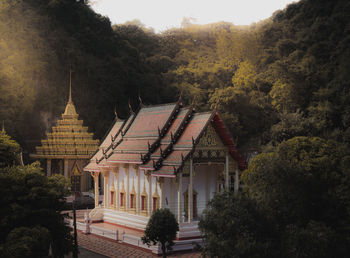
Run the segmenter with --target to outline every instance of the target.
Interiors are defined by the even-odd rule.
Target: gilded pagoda
[[[72,187],[72,191],[79,192],[88,191],[91,187],[91,181],[90,177],[87,173],[83,173],[83,168],[88,162],[91,156],[98,148],[99,141],[93,139],[93,133],[88,133],[88,127],[83,125],[83,120],[78,119],[79,115],[77,114],[75,106],[72,100],[71,91],[71,85],[70,85],[68,102],[62,115],[62,119],[57,121],[57,126],[52,126],[52,132],[48,132],[46,139],[41,141],[41,146],[36,146],[36,153],[30,155],[32,158],[46,160],[46,167],[47,175],[50,176],[53,174],[62,174],[67,178],[71,178]]]

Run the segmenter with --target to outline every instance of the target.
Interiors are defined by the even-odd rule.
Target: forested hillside
[[[146,105],[176,101],[181,91],[186,105],[194,100],[198,110],[206,110],[217,105],[239,147],[243,152],[248,149],[258,150],[269,144],[273,145],[296,136],[318,136],[350,144],[349,72],[350,68],[350,3],[345,0],[303,0],[275,13],[270,19],[248,26],[238,26],[223,22],[205,25],[186,24],[181,28],[173,29],[157,34],[137,24],[112,25],[108,19],[93,12],[88,5],[74,0],[3,0],[0,4],[0,119],[5,121],[7,130],[25,149],[31,149],[33,141],[39,140],[47,129],[63,111],[67,96],[70,66],[72,70],[73,100],[81,117],[98,138],[104,134],[112,120],[115,106],[122,118],[128,115],[127,103],[130,98],[134,109],[138,108],[138,94]]]

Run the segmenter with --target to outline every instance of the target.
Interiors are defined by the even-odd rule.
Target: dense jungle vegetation
[[[225,22],[203,25],[198,25],[184,22],[181,28],[168,30],[158,34],[136,22],[131,22],[121,25],[112,25],[107,18],[95,13],[86,2],[70,0],[6,0],[0,2],[0,120],[5,120],[6,130],[29,152],[63,111],[67,99],[70,67],[72,71],[73,100],[81,117],[98,138],[102,137],[113,119],[115,106],[123,119],[129,115],[127,105],[129,98],[134,109],[138,108],[138,94],[145,104],[154,104],[176,101],[182,90],[185,104],[191,103],[194,98],[198,110],[207,110],[219,103],[218,107],[239,147],[243,151],[251,149],[259,150],[263,146],[269,144],[273,145],[296,136],[318,136],[350,144],[350,108],[349,104],[350,34],[349,18],[350,6],[348,1],[304,0],[290,5],[284,10],[276,11],[270,19],[248,26],[238,26]]]
[[[69,74],[72,69],[73,100],[80,116],[100,140],[113,120],[115,107],[120,117],[125,118],[129,115],[128,99],[135,111],[139,108],[139,95],[145,104],[156,104],[176,101],[182,91],[186,106],[194,100],[197,110],[207,110],[217,106],[232,134],[241,153],[261,151],[241,176],[244,187],[239,195],[228,193],[217,195],[209,204],[199,224],[205,244],[204,253],[214,257],[349,257],[350,249],[350,84],[350,2],[346,0],[302,0],[274,13],[271,18],[249,26],[238,26],[225,22],[203,25],[192,24],[189,19],[184,19],[182,27],[157,33],[136,21],[115,25],[91,9],[88,2],[72,0],[1,0],[0,5],[0,120],[4,120],[6,131],[19,145],[3,134],[0,140],[0,179],[2,198],[0,253],[11,253],[18,249],[17,257],[47,256],[50,240],[53,250],[60,257],[71,249],[71,238],[60,217],[49,216],[44,220],[34,220],[36,214],[49,213],[62,210],[62,198],[67,192],[67,182],[61,177],[47,178],[36,163],[23,167],[10,165],[15,164],[12,153],[20,153],[20,146],[28,154],[55,122],[63,111],[68,98]],[[58,229],[60,238],[49,238]]]

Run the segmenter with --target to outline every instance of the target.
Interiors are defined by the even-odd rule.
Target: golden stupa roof
[[[71,86],[70,84],[69,99],[68,101],[61,119],[57,121],[57,125],[52,127],[52,132],[46,133],[47,137],[41,141],[41,146],[36,146],[36,153],[29,155],[33,158],[46,159],[89,159],[91,155],[95,153],[98,148],[99,141],[93,139],[93,133],[88,133],[88,127],[83,126],[83,120],[78,119],[79,116],[76,111],[71,95]]]

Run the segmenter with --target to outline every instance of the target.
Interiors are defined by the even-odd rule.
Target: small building
[[[83,172],[83,168],[88,162],[91,156],[95,153],[98,148],[99,141],[93,139],[93,133],[88,133],[88,127],[83,126],[83,121],[78,119],[79,115],[77,114],[76,109],[71,96],[71,88],[70,86],[69,95],[69,99],[61,119],[57,121],[57,125],[52,127],[52,132],[46,132],[46,139],[41,141],[41,146],[36,146],[36,153],[29,155],[35,159],[39,159],[45,161],[46,165],[46,171],[48,176],[55,174],[61,174],[68,178],[70,178],[72,186],[72,192],[85,192],[92,188],[92,180],[90,176]]]
[[[239,179],[240,173],[245,167],[245,162],[238,153],[229,132],[216,110],[203,113],[196,113],[193,106],[183,108],[180,100],[176,103],[152,106],[142,106],[137,114],[133,114],[126,120],[117,119],[102,142],[98,150],[84,169],[91,174],[95,182],[95,209],[90,212],[90,217],[93,221],[116,225],[143,232],[153,211],[159,208],[169,208],[176,216],[180,226],[174,250],[191,248],[193,239],[200,240],[200,233],[198,229],[198,221],[209,200],[213,198],[214,194],[229,189],[238,192],[240,186]],[[104,193],[102,206],[98,204],[98,189],[100,173],[103,177]],[[141,246],[140,242],[124,234],[123,241],[132,244]],[[108,235],[103,233],[103,229],[95,230],[96,234]],[[183,245],[186,241],[187,247]]]

